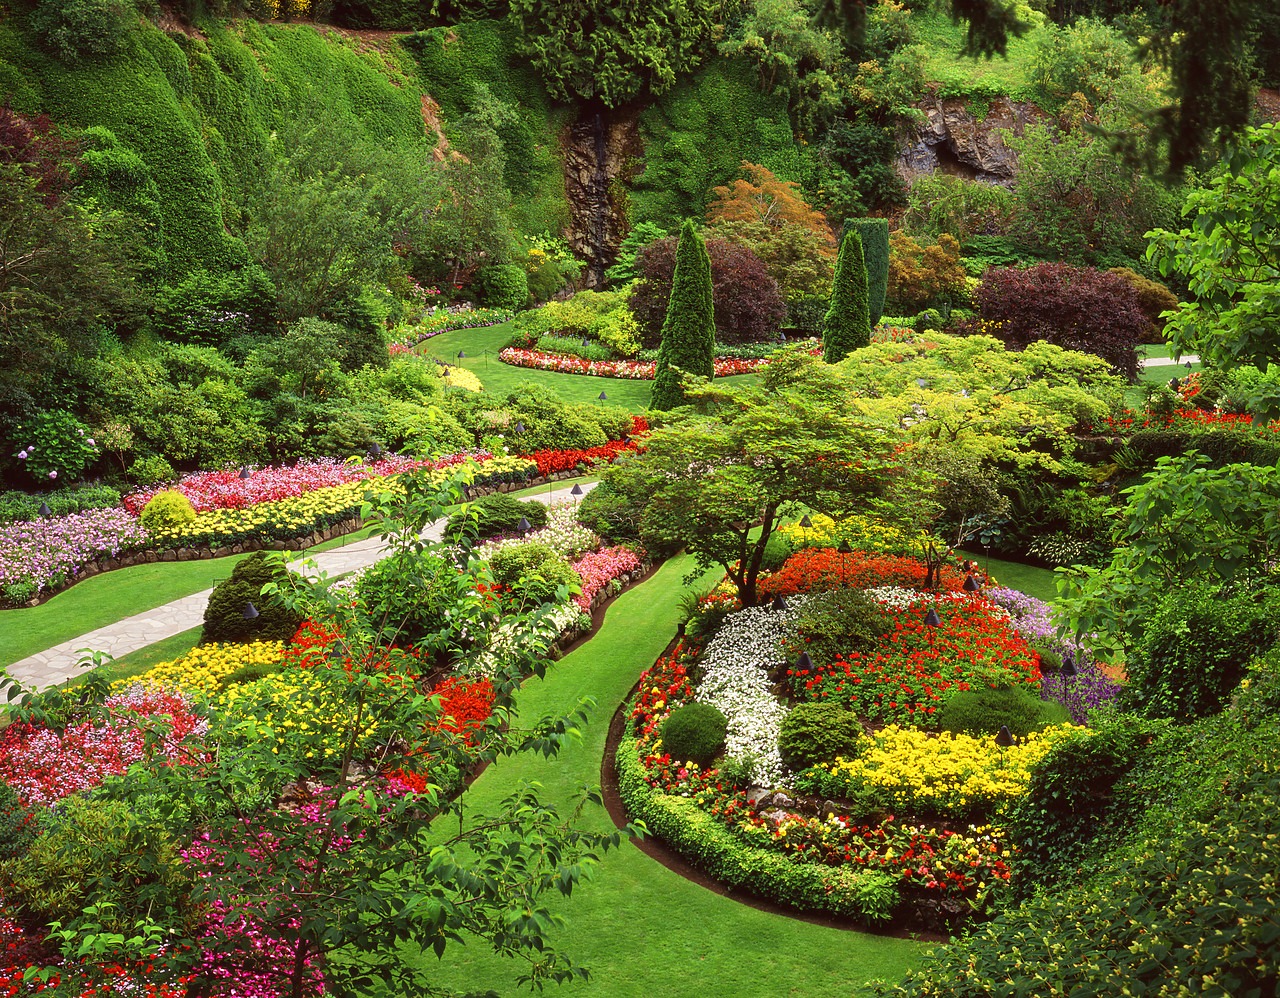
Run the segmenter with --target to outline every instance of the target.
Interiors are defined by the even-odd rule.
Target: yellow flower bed
[[[159,663],[138,677],[115,682],[112,689],[119,689],[138,683],[179,689],[209,697],[218,691],[224,679],[242,668],[257,665],[274,665],[280,661],[287,646],[277,641],[256,641],[251,643],[217,643],[198,646],[178,659]]]
[[[356,723],[357,705],[343,698],[331,680],[311,671],[290,670],[253,681],[227,686],[210,699],[210,704],[219,715],[217,728],[227,732],[235,731],[240,738],[273,743],[273,751],[318,762],[339,759],[351,728]],[[375,735],[374,725],[362,723],[361,742]],[[388,687],[387,695],[394,695],[396,691]]]
[[[479,378],[471,371],[458,366],[450,366],[442,376],[442,381],[451,386],[477,392],[483,390],[483,385]]]
[[[810,515],[812,528],[804,528],[798,522],[779,527],[777,531],[795,547],[836,547],[846,539],[855,550],[890,554],[906,554],[917,552],[929,539],[929,535],[923,531],[912,534],[897,527],[860,515],[854,515],[837,522],[825,514]]]
[[[973,815],[994,815],[1025,791],[1031,769],[1054,745],[1088,730],[1069,724],[1051,727],[1027,737],[1018,745],[1002,750],[995,745],[994,735],[980,739],[961,734],[934,734],[890,724],[874,736],[861,738],[857,759],[841,760],[824,767],[837,785],[843,782],[847,795],[873,801],[887,809],[919,815],[963,818]]]

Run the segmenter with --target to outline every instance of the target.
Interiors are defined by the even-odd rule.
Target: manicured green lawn
[[[236,563],[247,555],[237,555],[220,559],[185,562],[157,562],[104,573],[83,581],[36,607],[0,610],[0,668],[82,634],[212,587],[216,582],[229,577]],[[304,552],[314,554],[348,544],[377,532],[377,526],[368,528],[325,542]],[[573,481],[592,481],[591,476],[554,483],[554,488],[570,487]],[[511,494],[523,497],[549,488],[545,485]]]
[[[970,559],[977,561],[979,567],[993,576],[998,585],[1013,589],[1047,602],[1054,602],[1057,597],[1057,592],[1054,572],[1050,570],[994,558],[990,558],[975,549],[966,553]]]
[[[696,886],[627,844],[618,852],[608,854],[593,880],[575,890],[571,899],[554,898],[549,906],[567,920],[550,941],[590,968],[592,980],[563,986],[556,994],[627,998],[689,997],[728,998],[758,994],[840,998],[857,982],[876,977],[898,979],[928,947],[915,942],[818,927],[795,919],[766,914]],[[594,696],[598,705],[580,743],[549,762],[539,757],[516,758],[490,767],[470,789],[468,812],[476,816],[491,808],[521,780],[539,781],[544,800],[562,804],[582,782],[597,786],[609,721],[618,704],[673,636],[682,576],[693,561],[681,556],[665,563],[650,581],[623,595],[611,606],[599,634],[551,668],[545,680],[530,680],[519,696],[519,723],[527,725],[547,714],[568,712],[582,696]],[[465,947],[450,946],[443,959],[406,953],[438,986],[509,994],[521,967],[490,954],[478,940]],[[583,824],[603,831],[613,827],[604,808],[590,808]]]
[[[513,367],[498,360],[497,355],[517,330],[513,322],[497,326],[449,331],[425,341],[419,348],[421,353],[465,368],[475,373],[487,389],[497,392],[509,390],[527,380],[555,390],[567,402],[618,406],[633,412],[648,410],[652,381],[572,375]],[[718,380],[731,384],[749,382],[755,375],[740,375]],[[597,398],[602,391],[607,395],[606,401]],[[459,350],[467,355],[458,359]]]

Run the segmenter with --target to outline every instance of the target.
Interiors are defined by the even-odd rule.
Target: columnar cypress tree
[[[690,220],[686,220],[680,234],[668,308],[663,326],[650,405],[653,409],[668,410],[683,403],[684,397],[680,384],[680,371],[712,379],[714,372],[715,333],[710,260],[704,243]]]
[[[871,334],[868,306],[867,281],[861,239],[857,231],[847,231],[838,253],[832,290],[831,305],[825,317],[824,334],[824,362],[835,363],[843,359],[850,351],[869,345]]]
[[[841,236],[841,242],[848,231],[857,231],[861,237],[868,287],[869,320],[872,330],[876,327],[882,315],[887,291],[887,280],[890,256],[889,245],[889,224],[885,218],[846,218]]]

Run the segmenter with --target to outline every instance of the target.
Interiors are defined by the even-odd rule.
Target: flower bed
[[[634,551],[623,545],[587,553],[578,560],[572,563],[572,567],[582,579],[582,592],[573,597],[573,602],[584,611],[589,611],[597,594],[625,573],[639,569],[641,560]]]
[[[992,602],[963,592],[930,592],[883,586],[864,590],[871,607],[837,612],[880,615],[879,633],[852,619],[862,649],[840,647],[839,632],[829,632],[831,608],[869,606],[796,590],[781,611],[760,605],[730,613],[705,647],[684,641],[643,675],[628,710],[628,730],[616,753],[620,790],[629,812],[717,879],[803,909],[835,912],[871,923],[902,916],[915,925],[951,930],[986,908],[994,890],[1010,876],[1009,848],[997,823],[1006,806],[1024,791],[1030,767],[1054,745],[1084,732],[1070,724],[1048,729],[1003,752],[993,739],[932,733],[938,707],[952,691],[986,687],[1030,687],[1040,681],[1036,658],[1008,612]],[[837,703],[879,729],[858,739],[855,752],[790,775],[778,750],[779,736],[793,703]],[[723,761],[707,768],[671,755],[661,740],[666,716],[693,701],[716,707],[727,719]],[[867,564],[885,560],[912,579],[924,568],[861,554]],[[884,578],[884,572],[867,572],[858,586]],[[796,658],[811,648],[813,661],[801,668]],[[923,623],[929,610],[938,612],[939,626]]]
[[[513,366],[562,373],[635,380],[652,380],[655,376],[656,362],[625,360],[591,361],[580,358],[508,346],[499,353],[499,360]],[[756,359],[723,358],[714,360],[715,377],[755,373],[769,362],[768,358]]]
[[[73,579],[89,564],[100,558],[116,557],[123,551],[134,549],[146,543],[145,533],[135,518],[123,510],[92,510],[58,518],[0,526],[0,587],[30,587],[30,591],[14,592],[12,602],[24,602],[34,597],[38,591],[60,586]]]
[[[864,551],[842,554],[834,549],[806,548],[791,556],[780,570],[761,579],[757,587],[762,598],[787,597],[803,592],[816,592],[842,588],[860,589],[884,585],[920,587],[925,582],[927,568],[917,559],[901,556],[870,554]],[[943,566],[939,586],[946,591],[960,591],[965,577],[952,566]]]
[[[510,321],[515,313],[507,309],[467,308],[456,310],[438,310],[426,316],[417,324],[397,329],[389,348],[392,354],[412,352],[414,347],[426,340],[451,330],[488,327]]]

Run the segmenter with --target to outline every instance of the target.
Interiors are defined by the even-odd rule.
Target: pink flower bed
[[[26,807],[50,804],[70,794],[100,784],[107,776],[121,774],[143,757],[143,733],[136,722],[136,714],[147,717],[166,715],[172,719],[170,730],[162,734],[158,751],[165,756],[176,757],[178,743],[193,733],[198,735],[207,730],[207,720],[195,718],[190,698],[182,692],[154,687],[133,686],[104,700],[105,717],[69,726],[61,735],[46,728],[14,722],[0,734],[0,778],[13,787]]]
[[[433,469],[453,466],[465,460],[468,455],[456,454],[436,461],[389,455],[373,463],[351,464],[332,458],[322,458],[288,467],[267,467],[252,471],[249,478],[241,480],[239,470],[192,473],[168,488],[177,490],[189,499],[197,513],[220,509],[238,509],[264,502],[296,497],[318,489],[428,467]],[[122,501],[128,511],[136,517],[156,493],[167,490],[163,485],[127,495]]]
[[[624,546],[610,548],[603,548],[585,555],[577,562],[572,564],[573,569],[582,577],[582,592],[573,598],[575,604],[584,611],[589,611],[593,597],[614,579],[639,567],[641,561],[634,551]]]
[[[606,361],[591,361],[566,355],[546,353],[534,350],[509,347],[500,352],[498,359],[514,366],[565,373],[638,380],[651,380],[655,377],[656,363],[652,362],[624,360]],[[768,363],[768,358],[760,359],[717,359],[714,363],[715,376],[720,377],[756,372]]]

